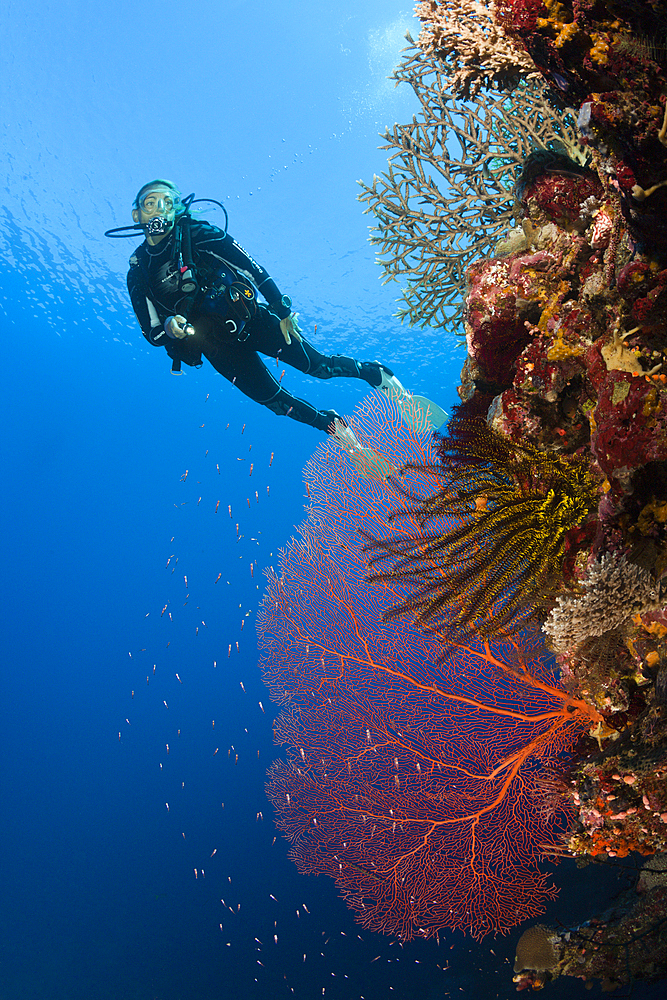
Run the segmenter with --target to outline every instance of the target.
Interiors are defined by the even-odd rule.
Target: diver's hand
[[[174,339],[183,339],[187,336],[194,335],[195,331],[191,324],[181,315],[176,315],[168,318],[165,322],[164,328],[168,336]]]
[[[291,313],[289,316],[280,320],[280,329],[287,345],[291,344],[291,337],[293,336],[297,342],[301,342],[303,338],[299,335],[302,331],[298,323],[298,313]]]

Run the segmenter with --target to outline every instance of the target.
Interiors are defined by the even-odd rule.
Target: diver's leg
[[[311,404],[293,395],[283,388],[271,399],[263,403],[270,410],[280,416],[285,415],[314,427],[322,432],[331,433],[330,429],[336,420],[341,418],[335,410],[318,410]]]
[[[262,306],[257,314],[246,328],[249,335],[246,342],[253,350],[277,359],[304,373],[319,379],[328,379],[338,377],[357,378],[365,381],[372,386],[380,387],[382,383],[382,373],[385,372],[388,377],[393,377],[393,371],[377,362],[360,362],[352,358],[342,355],[327,356],[322,354],[305,339],[298,341],[293,336],[288,346],[281,332],[279,319]]]
[[[270,372],[254,350],[248,347],[249,341],[242,342],[222,337],[216,340],[210,338],[205,345],[202,352],[216,370],[231,382],[247,396],[281,416],[287,416],[326,432],[337,415],[333,410],[326,411],[318,409],[306,401],[296,397],[283,388]]]

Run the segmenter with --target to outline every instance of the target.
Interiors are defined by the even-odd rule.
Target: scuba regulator
[[[104,236],[110,238],[129,238],[136,235],[140,232],[145,235],[164,235],[170,228],[169,220],[162,216],[156,216],[147,223],[137,223],[132,225],[113,228],[105,231]],[[214,199],[202,198],[196,199],[193,192],[181,201],[185,210],[173,222],[174,228],[186,217],[190,218],[190,209],[193,204],[205,202],[217,205],[224,212],[225,222],[222,232],[226,235],[228,228],[228,214],[223,204]]]
[[[163,235],[167,233],[171,227],[172,223],[165,217],[161,216],[156,216],[149,220],[148,223],[142,224],[141,227],[144,231],[146,236],[150,236]],[[105,235],[109,235],[109,233],[105,233]]]

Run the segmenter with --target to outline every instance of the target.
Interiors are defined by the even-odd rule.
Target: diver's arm
[[[167,317],[161,316],[155,304],[149,295],[142,275],[138,267],[133,266],[127,274],[127,286],[133,308],[143,334],[147,341],[154,346],[164,346],[168,339],[164,324]]]
[[[257,262],[228,234],[204,222],[193,224],[192,231],[192,247],[200,254],[208,256],[210,261],[218,259],[227,263],[253,283],[268,304],[272,312],[281,319],[288,317],[292,309],[283,303],[283,296],[275,282],[264,268]]]

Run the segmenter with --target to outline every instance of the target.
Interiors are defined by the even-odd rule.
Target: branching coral
[[[267,790],[300,872],[331,876],[362,926],[406,939],[436,937],[443,928],[457,928],[477,938],[506,931],[530,915],[541,913],[544,898],[554,898],[550,880],[539,862],[557,852],[571,814],[564,796],[550,797],[546,811],[544,779],[570,758],[570,751],[601,717],[595,709],[563,692],[538,634],[453,643],[407,619],[383,622],[379,610],[409,591],[365,581],[366,563],[356,532],[362,523],[384,537],[394,531],[387,519],[400,503],[394,482],[371,480],[351,468],[344,453],[330,443],[322,447],[305,470],[311,510],[297,537],[281,555],[280,572],[268,571],[269,585],[258,617],[264,679],[273,700],[284,708],[274,724],[274,741],[286,748],[287,759],[271,767]],[[378,397],[359,408],[353,422],[358,435],[395,466],[415,465],[404,477],[414,495],[432,496],[433,476],[425,471],[434,459],[432,435],[408,426],[387,398]]]
[[[411,597],[385,614],[386,619],[413,611],[421,621],[448,632],[472,632],[485,637],[522,626],[543,613],[560,582],[569,533],[585,524],[597,507],[598,491],[585,462],[542,452],[529,445],[515,445],[491,431],[483,420],[457,422],[440,446],[441,466],[433,469],[444,486],[431,497],[397,516],[409,519],[404,534],[370,541],[372,576],[382,580],[414,583],[417,589]],[[424,527],[435,524],[436,530],[427,534]]]
[[[574,692],[586,691],[586,696],[606,718],[603,728],[593,735],[599,740],[615,735],[618,730],[624,728],[628,720],[627,714],[636,691],[636,678],[644,679],[639,666],[628,645],[628,631],[624,620],[621,626],[609,629],[600,635],[593,635],[579,642],[574,650],[570,649],[561,669],[561,679],[565,688]]]
[[[509,229],[516,215],[513,189],[523,162],[534,148],[551,148],[575,151],[579,146],[572,119],[555,111],[545,98],[545,85],[529,80],[511,94],[481,93],[465,102],[457,97],[451,82],[456,68],[433,54],[427,55],[413,44],[392,78],[411,85],[421,104],[421,114],[408,125],[397,124],[383,135],[390,153],[387,172],[375,177],[359,197],[377,218],[370,241],[379,248],[378,262],[382,265],[386,279],[406,279],[398,316],[415,325],[453,326],[460,315],[467,267],[488,252]]]
[[[493,16],[492,5],[478,0],[428,0],[416,4],[415,14],[424,24],[417,43],[427,55],[435,54],[440,60],[450,60],[452,67],[451,90],[466,98],[477,95],[482,88],[511,89],[521,80],[533,80],[540,77],[535,65],[524,49],[514,38],[508,37]]]
[[[590,566],[586,578],[582,581],[580,594],[557,597],[557,604],[550,613],[543,627],[554,649],[564,651],[593,636],[599,636],[621,625],[635,614],[659,607],[664,599],[651,573],[628,561],[625,557],[606,554]]]

